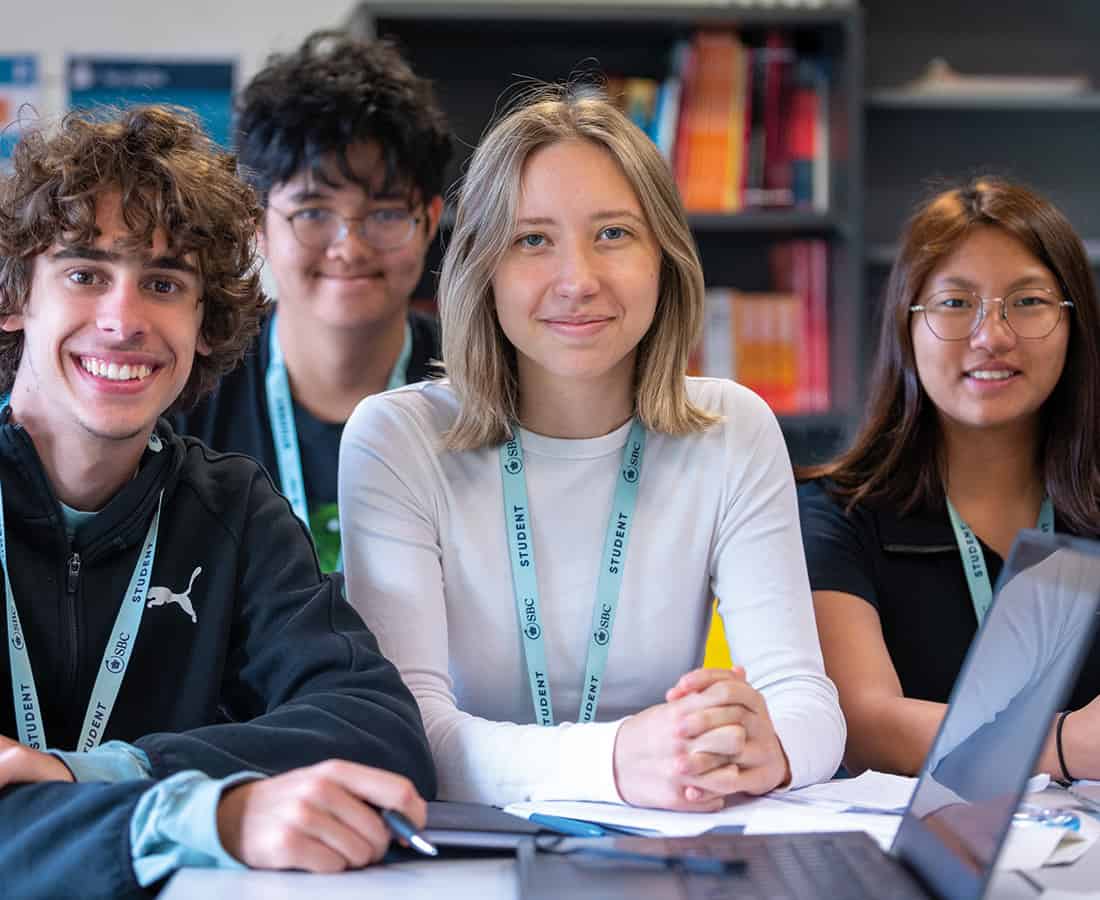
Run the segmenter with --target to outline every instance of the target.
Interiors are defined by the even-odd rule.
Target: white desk
[[[369,900],[398,897],[402,900],[519,900],[513,858],[456,861],[442,860],[405,863],[337,875],[245,871],[237,872],[197,869],[184,870],[175,875],[161,896],[161,900],[345,900]],[[1045,886],[1073,891],[1100,890],[1100,846],[1100,841],[1072,867],[1048,867],[1031,875]],[[1034,900],[1039,894],[1024,878],[1013,872],[1001,872],[996,875],[987,900]]]

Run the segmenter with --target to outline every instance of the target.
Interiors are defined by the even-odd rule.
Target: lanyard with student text
[[[116,701],[142,621],[155,555],[163,495],[163,490],[158,498],[157,507],[116,618],[93,688],[76,750],[88,751],[98,747]],[[35,683],[15,601],[6,551],[6,531],[4,523],[2,489],[0,487],[0,562],[3,566],[12,686],[19,739],[21,743],[33,749],[44,750],[47,744]]]
[[[542,630],[537,580],[523,455],[518,428],[513,428],[513,439],[502,445],[500,452],[506,529],[510,552],[514,591],[536,721],[540,725],[553,726],[554,720]],[[622,582],[627,548],[636,502],[646,437],[644,426],[635,418],[630,429],[616,484],[599,573],[578,721],[589,722],[595,719]]]
[[[945,497],[949,514],[962,560],[965,574],[975,613],[980,627],[993,602],[993,592],[982,550],[974,533],[958,514],[950,500]],[[1037,526],[1040,531],[1051,534],[1054,530],[1054,513],[1051,501],[1048,496],[1042,502]]]
[[[283,355],[277,337],[276,321],[273,316],[270,327],[269,342],[269,362],[266,375],[266,397],[270,424],[272,429],[281,489],[290,502],[294,512],[309,526],[309,516],[291,393]],[[412,351],[412,339],[411,328],[406,321],[402,350],[388,380],[387,391],[407,384],[407,371]]]

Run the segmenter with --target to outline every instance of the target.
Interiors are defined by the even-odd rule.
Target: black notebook
[[[461,848],[513,852],[522,838],[547,833],[546,829],[524,818],[507,813],[495,807],[474,803],[433,801],[428,803],[427,825],[423,832],[425,838],[439,848]]]

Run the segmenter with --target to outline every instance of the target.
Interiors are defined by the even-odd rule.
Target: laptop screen
[[[968,653],[939,732],[922,769],[920,780],[892,849],[939,896],[953,900],[972,900],[981,896],[1055,714],[1063,709],[1096,629],[1100,582],[1100,543],[1024,530],[1017,538],[998,583],[995,602]]]

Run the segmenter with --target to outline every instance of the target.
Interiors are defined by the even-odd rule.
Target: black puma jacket
[[[117,701],[101,739],[130,741],[148,754],[154,780],[191,768],[218,778],[242,770],[276,773],[330,758],[343,758],[406,774],[426,798],[435,795],[435,774],[416,702],[355,611],[342,598],[340,582],[321,575],[309,534],[259,464],[242,455],[215,453],[196,440],[176,436],[165,419],[158,423],[161,451],[146,450],[138,474],[69,542],[59,506],[28,433],[10,421],[6,407],[0,420],[0,464],[10,577],[34,674],[49,748],[74,750],[91,691],[121,601],[162,489],[164,498],[148,602]],[[77,877],[81,895],[139,893],[130,868],[127,822],[141,792],[137,783],[109,791],[98,785],[17,786],[0,790],[0,872],[41,869],[57,887]],[[9,626],[0,621],[0,733],[18,740],[9,653]],[[111,872],[122,873],[123,881],[96,883]]]

